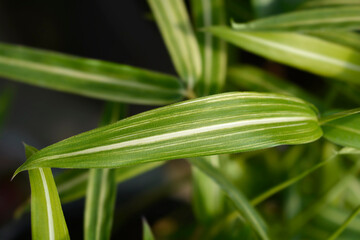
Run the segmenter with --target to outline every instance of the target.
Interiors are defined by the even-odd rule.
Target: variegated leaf
[[[274,94],[232,92],[191,100],[145,112],[104,127],[99,128],[70,138],[43,149],[26,161],[16,172],[39,167],[90,168],[98,168],[117,167],[171,159],[239,152],[267,148],[283,144],[300,144],[314,141],[319,138],[322,134],[314,107],[297,98]]]

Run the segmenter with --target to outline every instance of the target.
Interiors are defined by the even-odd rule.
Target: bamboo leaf
[[[53,240],[60,239],[58,240],[70,239],[60,202],[53,176],[50,168],[39,168],[37,169],[33,169],[29,171],[29,175],[31,187],[31,217],[32,239],[44,239]],[[26,154],[29,159],[37,150],[31,146],[25,145]]]
[[[320,119],[320,124],[324,124],[335,120],[350,116],[356,114],[360,113],[360,108],[355,108],[357,109],[353,109],[340,112],[326,116]]]
[[[246,50],[278,62],[320,75],[323,76],[351,82],[356,84],[360,84],[360,53],[352,49],[316,38],[295,33],[253,32],[244,32],[232,30],[226,27],[212,27],[207,29],[213,34]]]
[[[187,82],[189,89],[192,89],[196,81],[200,78],[202,65],[200,52],[190,21],[185,4],[183,0],[148,0],[149,4],[164,40],[176,70],[183,80]]]
[[[348,47],[352,48],[355,50],[360,51],[360,34],[359,34],[355,32],[335,31],[311,31],[306,33],[309,34],[309,35],[323,39],[338,44]]]
[[[151,231],[151,229],[149,225],[145,219],[143,219],[143,240],[153,240],[155,239]]]
[[[310,8],[314,8],[331,7],[348,6],[356,6],[360,5],[360,2],[357,0],[309,0],[303,3],[300,7],[301,9]]]
[[[203,223],[207,224],[213,221],[223,213],[224,209],[224,196],[220,187],[210,178],[204,173],[199,169],[193,166],[192,170],[193,202],[193,206],[197,219]],[[220,165],[220,160],[218,155],[213,155],[215,156],[203,157],[202,160],[206,161],[214,167],[219,169]]]
[[[350,223],[360,212],[360,206],[357,208],[356,208],[346,221],[327,239],[332,240],[338,239],[337,238],[346,228]]]
[[[328,140],[342,146],[351,147],[358,149],[360,149],[360,114],[356,114],[337,119],[323,124],[322,128],[324,132],[324,137]]]
[[[89,170],[81,169],[69,169],[57,175],[54,178],[58,191],[59,196],[62,204],[68,203],[76,200],[81,198],[85,196],[89,177]],[[142,174],[155,168],[160,166],[164,162],[156,162],[154,163],[137,165],[133,166],[120,168],[116,168],[115,171],[116,184],[118,184],[137,176]],[[24,212],[29,210],[28,202],[25,202],[17,209],[16,214],[17,217],[21,216]]]
[[[291,12],[265,18],[258,19],[247,23],[232,23],[232,27],[237,30],[246,31],[297,31],[320,30],[332,29],[345,30],[356,30],[360,28],[360,18],[359,14],[360,10],[360,6],[354,6],[348,7],[344,7],[315,9]]]
[[[85,207],[84,228],[84,235],[86,240],[105,240],[110,239],[113,220],[113,215],[115,207],[116,189],[116,175],[115,169],[105,168],[107,169],[90,169],[89,178],[87,188]],[[115,122],[121,118],[125,118],[126,112],[124,104],[117,104],[109,102],[105,105],[105,109],[100,126],[104,126]]]
[[[197,34],[201,51],[202,61],[202,75],[196,86],[196,91],[199,96],[205,96],[218,93],[222,90],[225,82],[227,59],[227,47],[225,42],[218,38],[213,37],[210,33],[201,31]],[[215,0],[211,1],[203,0],[191,0],[192,8],[195,21],[197,28],[209,27],[213,25],[221,25],[225,24],[225,0]]]
[[[307,92],[296,85],[290,82],[280,78],[259,68],[253,66],[247,65],[238,65],[229,67],[227,74],[228,81],[241,88],[241,90],[245,90],[261,92],[270,92],[293,96],[300,98],[313,104],[320,109],[324,109],[322,101],[315,96]]]
[[[38,50],[26,47],[16,46],[2,43],[0,46],[0,76],[33,85],[95,98],[105,100],[120,102],[153,105],[159,105],[171,103],[182,99],[184,95],[184,90],[178,79],[172,76],[128,66],[97,60],[81,58],[52,52],[48,51]]]
[[[43,149],[26,161],[16,172],[39,167],[90,168],[105,168],[118,167],[162,160],[239,152],[267,148],[284,144],[301,144],[311,142],[321,137],[322,133],[313,107],[301,100],[296,98],[274,94],[232,92],[191,100],[142,113],[110,125],[77,135]]]
[[[211,166],[208,162],[199,158],[197,159],[190,160],[191,164],[193,165],[209,176],[213,181],[217,183],[230,199],[239,213],[252,227],[262,239],[270,239],[267,232],[267,228],[262,218],[257,212],[251,205],[243,194],[230,182],[215,168]]]

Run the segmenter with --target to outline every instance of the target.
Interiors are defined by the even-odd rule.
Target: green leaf
[[[97,60],[81,58],[52,52],[1,43],[0,46],[0,76],[26,83],[55,90],[67,92],[94,98],[119,102],[153,105],[159,105],[171,103],[179,100],[184,97],[184,89],[179,80],[172,76],[128,66]]]
[[[200,78],[202,65],[200,51],[190,21],[185,4],[183,0],[147,0],[153,13],[164,40],[176,70],[182,79],[186,81],[188,85],[188,89],[192,90],[196,81]]]
[[[334,7],[345,6],[349,6],[354,5],[352,6],[360,5],[360,2],[357,0],[309,0],[300,6],[300,8],[315,8],[330,7]]]
[[[342,225],[327,239],[329,240],[333,240],[337,239],[337,238],[346,228],[350,223],[360,212],[360,205],[359,207],[355,209],[351,215],[350,215],[348,219],[346,219]]]
[[[143,238],[141,239],[146,240],[153,240],[155,239],[151,231],[151,229],[149,225],[145,219],[143,219]]]
[[[125,166],[149,162],[189,157],[212,155],[248,151],[272,147],[284,144],[302,144],[317,140],[322,134],[313,106],[297,98],[267,93],[233,92],[195,99],[148,111],[120,121],[116,123],[77,135],[43,149],[34,155],[18,169],[16,173],[24,170],[47,166],[65,168],[108,168]]]
[[[76,200],[85,196],[87,183],[89,176],[89,171],[81,169],[69,169],[55,176],[55,181],[58,188],[59,195],[62,203],[67,203]],[[158,167],[163,163],[158,162],[157,163],[145,164],[115,169],[115,173],[116,183],[118,184]]]
[[[218,38],[213,37],[210,33],[201,31],[197,33],[202,57],[202,75],[195,88],[196,92],[199,96],[205,96],[218,93],[222,90],[225,82],[227,59],[227,47],[225,42]],[[197,28],[209,27],[213,25],[221,25],[225,24],[225,0],[217,0],[207,1],[191,0],[192,8],[195,21]]]
[[[259,68],[249,65],[238,65],[229,67],[227,74],[227,80],[237,86],[241,88],[241,90],[245,90],[261,92],[270,92],[293,96],[300,98],[306,101],[310,102],[320,109],[324,109],[323,103],[317,97],[312,95],[291,82],[287,81],[276,76]]]
[[[264,17],[284,12],[291,11],[297,8],[304,0],[290,0],[292,1],[286,0],[251,0],[254,10],[256,13],[257,17]]]
[[[224,209],[224,196],[221,189],[215,182],[199,169],[193,166],[192,171],[192,176],[193,198],[193,205],[194,211],[198,220],[206,224],[211,222],[217,219],[223,213]],[[214,167],[219,169],[220,165],[220,160],[218,155],[213,155],[215,156],[203,157],[202,160],[206,161]]]
[[[74,201],[81,198],[85,196],[89,177],[89,170],[81,169],[69,169],[65,171],[58,174],[54,177],[55,181],[58,191],[61,202],[63,204]],[[118,184],[137,176],[153,169],[160,166],[164,162],[156,162],[154,163],[144,164],[127,167],[120,168],[116,168],[115,173],[116,183]],[[24,212],[29,210],[28,206],[29,202],[25,202],[17,209],[16,214],[17,217],[23,214]]]
[[[352,48],[355,50],[360,51],[360,34],[359,34],[355,32],[335,31],[312,31],[306,33],[309,34],[309,35],[323,39],[338,44],[348,47]]]
[[[277,15],[271,17],[263,18],[246,23],[232,23],[232,27],[237,30],[246,31],[297,31],[320,30],[332,29],[347,30],[356,30],[360,28],[360,18],[359,14],[360,10],[360,6],[352,6],[350,7],[324,8],[291,12]]]
[[[51,240],[60,239],[58,240],[70,239],[65,220],[63,214],[60,201],[52,174],[51,169],[49,168],[38,168],[36,169],[29,170],[29,175],[31,187],[31,217],[32,239],[46,239]],[[26,154],[29,159],[37,150],[31,146],[25,145]]]
[[[252,227],[262,239],[270,239],[267,232],[267,228],[262,218],[257,212],[251,205],[243,194],[229,181],[225,178],[223,174],[219,172],[219,171],[206,161],[199,158],[197,159],[190,160],[191,164],[193,165],[209,176],[213,181],[217,183],[230,199],[239,213]]]
[[[323,117],[320,120],[320,124],[324,124],[335,120],[350,116],[356,114],[360,113],[360,108],[355,108],[357,109],[353,109],[340,112]]]
[[[251,52],[281,63],[323,76],[342,80],[360,84],[360,53],[350,48],[329,42],[316,38],[296,33],[272,32],[246,32],[236,31],[226,27],[212,27],[207,30],[221,38],[232,43],[237,46]]]
[[[323,124],[322,127],[324,133],[324,137],[328,140],[342,146],[351,147],[355,148],[360,149],[360,114],[352,115],[334,120]]]
[[[89,177],[86,196],[84,224],[84,235],[86,240],[105,240],[110,239],[113,220],[113,215],[115,207],[116,189],[116,169],[90,169]],[[126,116],[126,106],[123,104],[117,104],[109,102],[105,106],[105,110],[100,125],[101,126],[113,123]]]

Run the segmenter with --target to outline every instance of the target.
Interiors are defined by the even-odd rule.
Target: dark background
[[[0,0],[0,41],[15,44],[55,51],[85,57],[111,61],[174,74],[173,67],[155,23],[148,18],[150,11],[145,0],[114,1],[110,0],[71,1],[67,0]],[[30,190],[27,174],[23,173],[10,183],[11,175],[25,160],[22,142],[41,148],[97,126],[103,107],[102,101],[31,86],[0,78],[0,93],[6,88],[12,88],[14,95],[10,110],[4,125],[0,129],[0,240],[31,239],[30,215],[26,214],[19,219],[13,219],[14,210],[29,196]],[[165,168],[160,168],[119,186],[117,201],[117,211],[114,226],[114,239],[140,239],[141,229],[141,217],[145,216],[151,224],[164,215],[185,204],[173,198],[162,198],[145,204],[138,200],[141,196],[148,196],[146,190],[167,187]],[[65,216],[72,239],[82,239],[83,200],[79,200],[63,206]],[[130,115],[150,108],[142,106],[130,106]]]

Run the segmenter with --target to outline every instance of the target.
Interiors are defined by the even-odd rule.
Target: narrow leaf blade
[[[200,96],[205,96],[213,94],[220,93],[223,88],[225,82],[227,59],[227,47],[225,41],[222,40],[213,36],[207,32],[199,31],[197,35],[200,47],[202,59],[202,75],[196,86],[196,93]],[[196,27],[200,29],[205,27],[209,27],[213,25],[225,25],[225,0],[202,1],[194,0],[191,3]]]
[[[70,138],[43,149],[29,159],[16,171],[48,166],[70,168],[97,168],[118,167],[156,161],[188,157],[202,156],[247,151],[272,147],[284,144],[302,144],[317,140],[322,134],[317,118],[312,106],[297,98],[274,94],[231,92],[187,101],[149,111],[120,121]]]
[[[184,89],[178,79],[172,76],[128,66],[97,60],[81,58],[57,53],[1,43],[0,46],[0,76],[33,85],[99,99],[120,102],[151,105],[159,105],[171,103],[182,99],[184,95]]]
[[[198,158],[199,159],[194,159],[189,162],[193,165],[200,169],[204,173],[208,175],[214,182],[216,182],[227,195],[233,203],[235,207],[238,211],[244,218],[252,227],[258,234],[262,239],[269,239],[266,226],[262,218],[238,189],[221,174],[217,169],[213,167],[206,161],[202,159]]]
[[[330,141],[342,146],[351,147],[358,149],[360,149],[360,114],[351,115],[346,117],[327,122],[322,125],[322,128],[324,133],[324,137]]]
[[[63,214],[60,201],[52,174],[51,169],[47,168],[39,168],[37,169],[33,169],[29,171],[29,175],[31,187],[31,215],[32,237],[34,239],[42,239],[57,240],[70,239],[65,220]],[[34,147],[25,146],[28,158],[37,151]]]
[[[174,66],[181,78],[187,82],[189,89],[192,89],[196,81],[200,78],[202,65],[201,60],[200,52],[190,21],[185,4],[183,0],[147,0],[153,13],[173,62]]]
[[[296,31],[321,30],[327,30],[331,29],[344,30],[355,30],[359,29],[360,19],[359,15],[360,7],[354,6],[349,7],[325,8],[291,12],[277,15],[271,17],[263,18],[246,23],[233,23],[232,27],[237,30],[246,31]]]
[[[84,224],[84,233],[85,239],[92,240],[110,240],[113,220],[113,215],[115,207],[116,187],[116,175],[115,169],[110,169],[106,168],[104,169],[90,169],[89,177],[86,196]],[[105,104],[105,110],[100,125],[104,126],[108,124],[113,123],[126,116],[126,108],[124,104],[117,104],[109,102]]]
[[[356,84],[360,84],[360,53],[350,48],[313,37],[295,33],[273,32],[244,32],[236,31],[226,27],[212,27],[207,29],[213,34],[246,50],[275,61],[323,76],[351,82]]]
[[[360,34],[355,32],[335,31],[312,31],[307,33],[308,34],[312,36],[320,38],[325,40],[328,41],[348,47],[352,48],[355,50],[360,52]]]
[[[143,219],[143,240],[155,240],[155,239],[152,233],[151,229],[149,225],[145,219]]]

